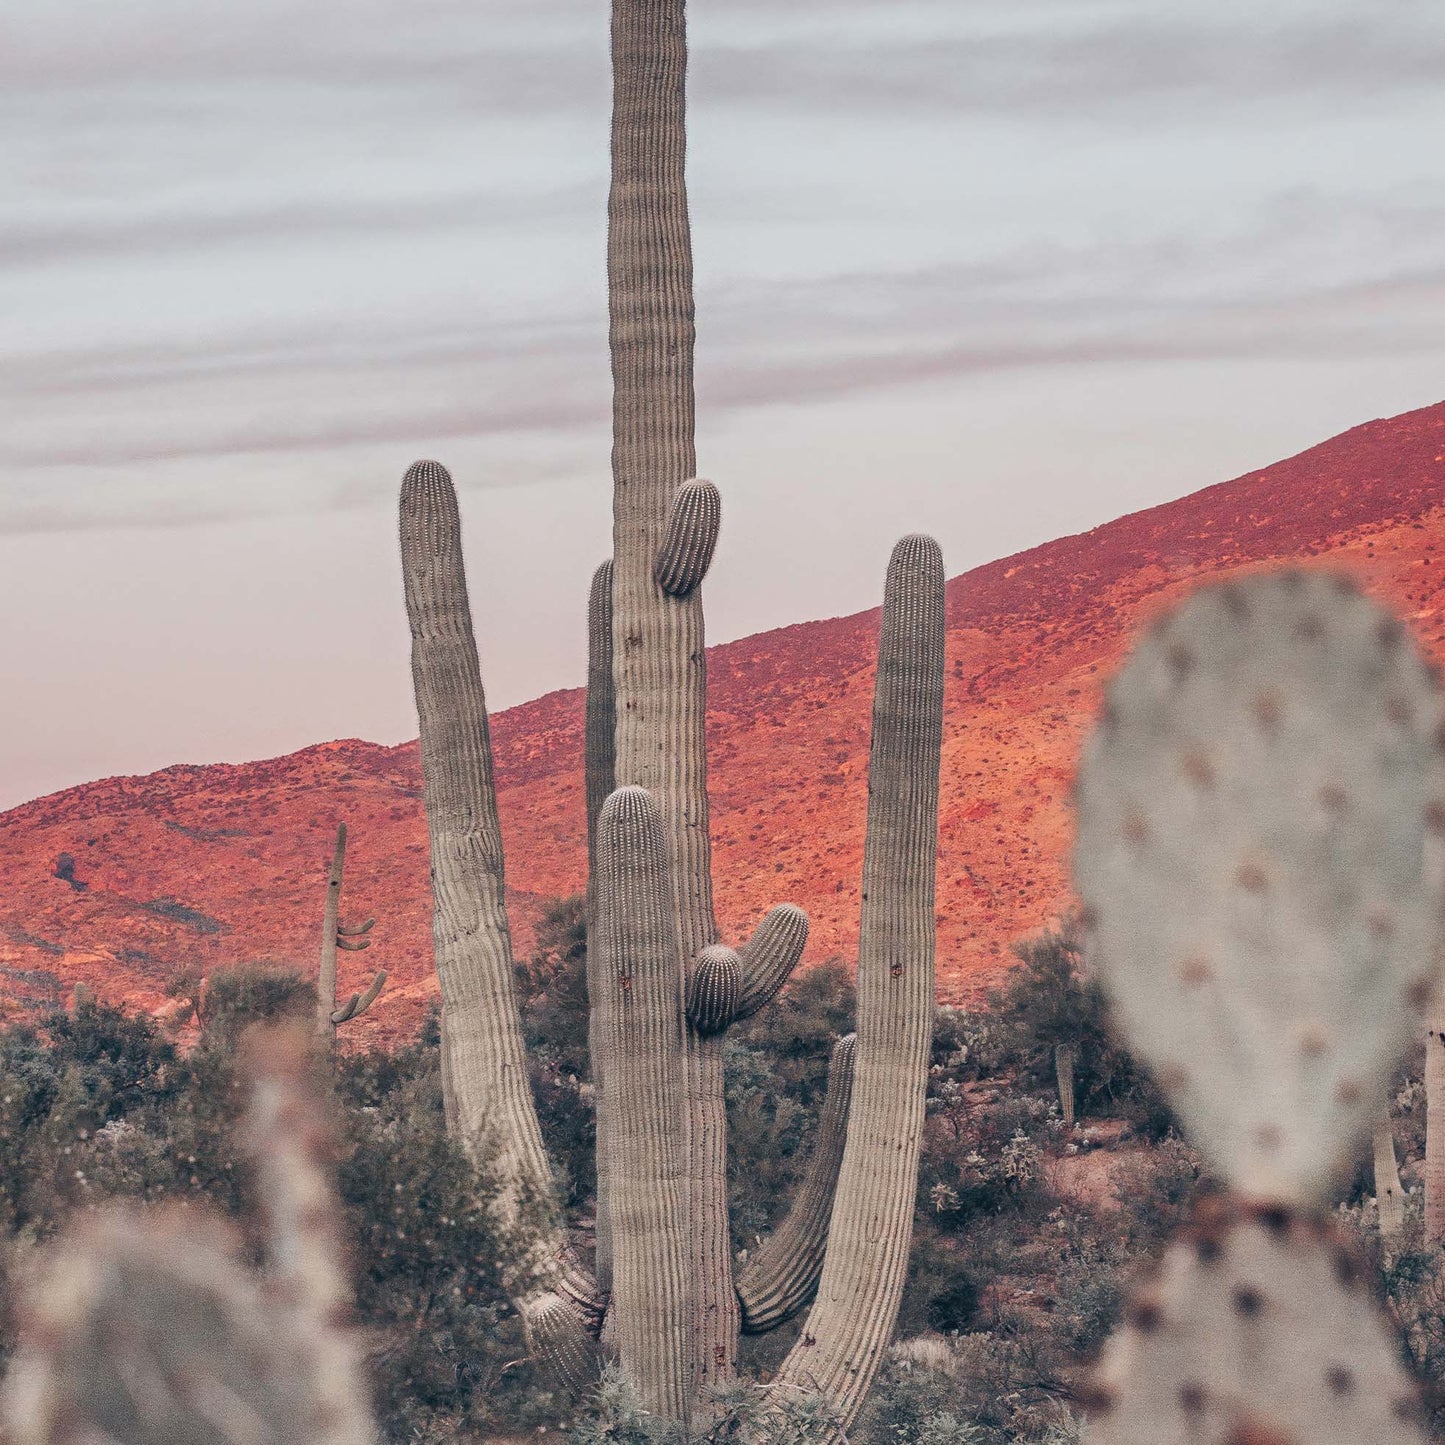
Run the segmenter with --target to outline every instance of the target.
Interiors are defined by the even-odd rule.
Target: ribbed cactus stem
[[[1054,1059],[1061,1118],[1064,1126],[1072,1126],[1075,1121],[1075,1107],[1074,1076],[1075,1062],[1074,1045],[1067,1043],[1058,1043],[1054,1049]]]
[[[447,1062],[459,1141],[474,1159],[491,1158],[505,1182],[504,1208],[515,1214],[524,1195],[551,1201],[553,1184],[531,1096],[514,986],[511,942],[504,902],[504,863],[495,792],[488,719],[467,593],[457,501],[450,474],[437,462],[421,461],[406,471],[400,498],[400,539],[406,602],[412,640],[412,672],[419,723],[425,805],[430,839],[435,954],[446,1020]]]
[[[613,1300],[621,1365],[644,1405],[669,1420],[685,1420],[691,1383],[688,1355],[690,1296],[688,1273],[685,1105],[678,1090],[685,1059],[682,976],[672,915],[665,837],[656,804],[644,789],[624,786],[609,797],[599,818],[597,858],[598,931],[605,971],[593,1006],[602,1012],[603,1071],[613,1233]]]
[[[335,1026],[331,1018],[336,1009],[338,923],[346,844],[347,830],[344,822],[338,826],[328,878],[324,908],[317,996],[316,1031],[320,1037],[333,1038]]]
[[[613,96],[607,259],[613,407],[613,664],[616,693],[616,782],[645,788],[657,803],[669,856],[674,924],[681,959],[693,959],[718,939],[713,909],[705,748],[705,643],[700,588],[672,597],[656,580],[679,488],[695,476],[692,263],[685,177],[685,8],[683,0],[614,0],[611,21]],[[736,1307],[725,1196],[725,1128],[719,1039],[689,1031],[683,1086],[687,1096],[694,1367],[699,1387],[730,1378],[736,1353]]]
[[[1373,1158],[1375,1191],[1380,1235],[1385,1238],[1394,1238],[1404,1230],[1404,1195],[1399,1173],[1393,1133],[1389,1110],[1385,1107],[1375,1121],[1373,1137]]]
[[[744,1331],[751,1334],[768,1333],[795,1315],[814,1298],[823,1267],[829,1225],[847,1133],[853,1081],[856,1035],[849,1034],[835,1044],[830,1061],[826,1096],[808,1169],[786,1218],[749,1260],[736,1281]]]
[[[842,1432],[850,1427],[873,1380],[897,1318],[911,1237],[934,1009],[935,885],[944,670],[944,579],[941,552],[932,538],[910,535],[896,544],[888,567],[875,688],[859,945],[858,1022],[852,1105],[821,1281],[801,1337],[776,1377],[782,1389],[816,1389]]]
[[[586,910],[588,999],[599,998],[601,949],[597,936],[595,879],[598,817],[604,802],[615,786],[615,695],[613,679],[613,565],[610,558],[596,569],[590,586],[587,619],[588,661],[584,739],[584,769],[588,846],[588,877]],[[595,1116],[595,1263],[597,1287],[606,1295],[611,1289],[612,1255],[607,1134],[603,1118],[605,1106],[602,1077],[603,1055],[600,1033],[600,1013],[594,1005],[589,1011],[588,1041]]]
[[[696,479],[683,483],[673,498],[666,532],[655,563],[654,575],[663,591],[675,597],[686,596],[700,586],[710,566],[720,532],[721,518],[721,497],[717,487],[709,481]]]
[[[726,1027],[735,1017],[741,990],[741,965],[737,952],[723,945],[714,945],[701,953],[694,964],[688,984],[686,1008],[688,1020],[698,1032],[705,1035],[717,1033]]]
[[[809,934],[809,919],[803,910],[791,904],[783,904],[775,907],[764,917],[741,952],[742,986],[737,1013],[738,1020],[750,1018],[775,996],[786,982],[801,959]]]

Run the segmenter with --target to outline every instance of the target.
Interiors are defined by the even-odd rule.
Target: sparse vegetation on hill
[[[913,1250],[896,1343],[853,1439],[883,1445],[1064,1445],[1077,1440],[1083,1365],[1116,1324],[1128,1280],[1156,1254],[1201,1187],[1199,1160],[1159,1111],[1156,1090],[1111,1036],[1093,989],[1059,961],[1070,954],[1067,933],[1032,937],[987,1011],[938,1011]],[[529,1363],[500,1279],[526,1241],[499,1237],[486,1214],[493,1186],[465,1163],[443,1129],[434,1020],[396,1052],[336,1056],[334,1101],[343,1232],[355,1278],[376,1414],[387,1440],[491,1439],[572,1430],[577,1442],[665,1440],[611,1377],[594,1403],[565,1401]],[[214,1204],[256,1238],[250,1174],[236,1146],[238,1038],[252,1020],[311,1014],[310,985],[281,968],[249,968],[219,975],[208,986],[201,1042],[184,1055],[147,1020],[91,1003],[0,1032],[0,1207],[6,1274],[13,1279],[67,1219],[113,1198]],[[852,1019],[852,978],[840,965],[819,965],[729,1040],[727,1108],[737,1147],[730,1186],[737,1248],[748,1248],[778,1220],[797,1184],[822,1102],[829,1043]],[[550,1150],[585,1226],[591,1200],[592,1115],[586,1069],[585,952],[578,899],[545,905],[533,955],[517,969],[533,1084]],[[1379,1244],[1365,1158],[1337,1214],[1363,1245],[1424,1381],[1445,1381],[1445,1308],[1440,1255],[1423,1243],[1418,1187],[1409,1195],[1405,1235],[1386,1254]],[[1081,1044],[1077,1128],[1063,1128],[1047,1047],[1060,1026],[1101,1047],[1101,1087],[1088,1084],[1090,1046]],[[1424,1144],[1418,1052],[1397,1079],[1396,1131],[1408,1185]],[[791,1339],[788,1331],[748,1342],[745,1363],[766,1375]],[[752,1407],[742,1394],[715,1431],[741,1430]]]

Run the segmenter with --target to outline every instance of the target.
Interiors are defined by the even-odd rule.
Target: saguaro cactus
[[[353,993],[349,1000],[337,1007],[337,950],[362,951],[370,946],[369,933],[376,920],[369,917],[359,925],[347,926],[338,921],[347,835],[346,823],[340,823],[338,829],[328,881],[323,917],[320,966],[318,978],[316,1027],[318,1034],[327,1039],[334,1038],[336,1027],[367,1012],[381,992],[388,976],[384,970],[379,970],[366,990]]]
[[[943,561],[929,538],[905,538],[889,563],[875,711],[860,957],[858,1040],[837,1065],[814,1169],[786,1225],[760,1254],[739,1297],[729,1240],[722,1038],[728,1025],[761,1009],[785,982],[806,943],[807,917],[791,904],[774,907],[741,949],[721,941],[713,909],[705,751],[705,654],[701,590],[722,522],[718,488],[694,477],[692,275],[684,170],[685,25],[683,0],[613,0],[611,29],[614,87],[607,263],[613,388],[614,557],[594,576],[589,608],[589,681],[586,730],[590,1038],[598,1118],[597,1272],[592,1282],[566,1267],[540,1281],[547,1304],[529,1306],[537,1346],[567,1360],[584,1358],[576,1338],[557,1348],[551,1329],[595,1335],[610,1301],[607,1335],[644,1402],[664,1417],[683,1421],[735,1376],[739,1328],[767,1329],[803,1308],[822,1271],[827,1296],[786,1379],[822,1395],[828,1414],[844,1424],[856,1413],[896,1314],[911,1221],[932,1013],[933,901],[943,669]],[[431,842],[449,1115],[464,1143],[490,1131],[520,1195],[553,1193],[521,1059],[486,713],[466,600],[455,495],[440,464],[420,462],[402,483],[402,548]],[[550,1254],[566,1257],[559,1231]]]
[[[1414,1395],[1347,1250],[1323,1220],[1324,1201],[1372,1126],[1391,1070],[1434,986],[1443,886],[1432,843],[1445,818],[1440,701],[1431,676],[1396,621],[1333,575],[1289,570],[1205,590],[1152,631],[1113,683],[1079,775],[1075,873],[1086,907],[1087,947],[1131,1039],[1232,1194],[1207,1206],[1138,1295],[1103,1360],[1090,1439],[1098,1445],[1204,1442],[1422,1440],[1411,1418]]]

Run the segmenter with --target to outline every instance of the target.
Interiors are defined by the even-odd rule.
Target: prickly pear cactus
[[[1332,574],[1290,571],[1202,590],[1145,638],[1108,690],[1104,715],[1086,751],[1079,777],[1075,875],[1089,922],[1089,950],[1134,1046],[1158,1076],[1198,1145],[1244,1194],[1295,1204],[1313,1203],[1326,1192],[1371,1127],[1390,1072],[1432,990],[1440,935],[1442,879],[1426,871],[1426,842],[1445,827],[1445,770],[1436,684],[1396,620]]]
[[[1351,1252],[1323,1225],[1277,1209],[1237,1210],[1226,1206],[1204,1211],[1191,1230],[1168,1248],[1155,1276],[1134,1295],[1125,1325],[1110,1343],[1094,1392],[1090,1445],[1217,1443],[1221,1445],[1334,1445],[1418,1441],[1416,1390],[1401,1367],[1398,1348],[1381,1326]]]
[[[1115,679],[1080,770],[1075,875],[1084,904],[1088,951],[1133,1047],[1153,1068],[1185,1125],[1231,1193],[1202,1213],[1191,1236],[1173,1244],[1103,1356],[1089,1440],[1095,1445],[1270,1445],[1424,1439],[1412,1422],[1414,1390],[1345,1250],[1320,1219],[1329,1191],[1370,1131],[1387,1078],[1433,990],[1443,893],[1437,840],[1445,819],[1440,700],[1433,679],[1396,620],[1332,574],[1287,570],[1203,590],[1152,630]]]

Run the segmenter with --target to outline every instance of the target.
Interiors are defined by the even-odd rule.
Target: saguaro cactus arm
[[[666,531],[656,559],[654,571],[659,587],[671,596],[685,597],[700,586],[710,566],[720,532],[721,518],[721,495],[714,484],[701,478],[683,482],[673,497]]]
[[[602,1072],[601,1014],[595,1004],[603,987],[600,970],[601,946],[597,929],[596,874],[597,825],[601,809],[615,785],[615,694],[613,678],[613,565],[610,559],[598,567],[592,579],[588,603],[588,668],[585,710],[584,767],[588,847],[588,877],[586,910],[588,995],[593,1004],[589,1011],[588,1042],[593,1089],[596,1140],[595,1263],[597,1289],[605,1296],[611,1289],[612,1250],[609,1199],[609,1165]]]
[[[510,934],[505,909],[502,841],[495,797],[489,725],[468,600],[456,495],[449,472],[437,462],[420,461],[407,470],[400,498],[400,535],[405,595],[412,640],[412,671],[419,721],[425,806],[430,838],[435,952],[447,1025],[449,1073],[460,1142],[475,1157],[495,1146],[495,1163],[506,1182],[506,1208],[517,1209],[524,1194],[550,1201],[555,1192],[530,1092],[514,984]]]
[[[691,1303],[688,1256],[685,1106],[677,1091],[686,1059],[681,975],[672,913],[665,840],[659,812],[647,791],[630,786],[612,793],[599,818],[597,899],[603,960],[599,992],[592,1005],[602,1012],[603,1070],[613,1232],[613,1299],[621,1364],[645,1406],[669,1420],[686,1420],[692,1382],[689,1342]]]
[[[911,1236],[934,1009],[935,884],[944,669],[944,579],[941,553],[932,538],[910,535],[896,544],[888,567],[874,702],[860,933],[858,1023],[852,1104],[819,1291],[801,1336],[778,1372],[779,1387],[816,1390],[842,1432],[851,1427],[871,1383],[897,1318]]]
[[[809,918],[802,909],[790,904],[781,904],[772,909],[758,925],[746,946],[741,950],[742,986],[736,1016],[739,1020],[751,1017],[773,998],[784,985],[801,959],[809,933]]]
[[[333,1012],[331,1022],[337,1025],[347,1022],[366,1013],[379,995],[388,978],[386,970],[379,970],[365,992],[354,992],[345,1005]]]
[[[826,1096],[808,1169],[786,1218],[749,1260],[736,1281],[744,1331],[753,1335],[769,1332],[797,1314],[814,1297],[823,1266],[829,1225],[847,1133],[853,1081],[856,1035],[849,1034],[835,1044],[830,1062]]]

